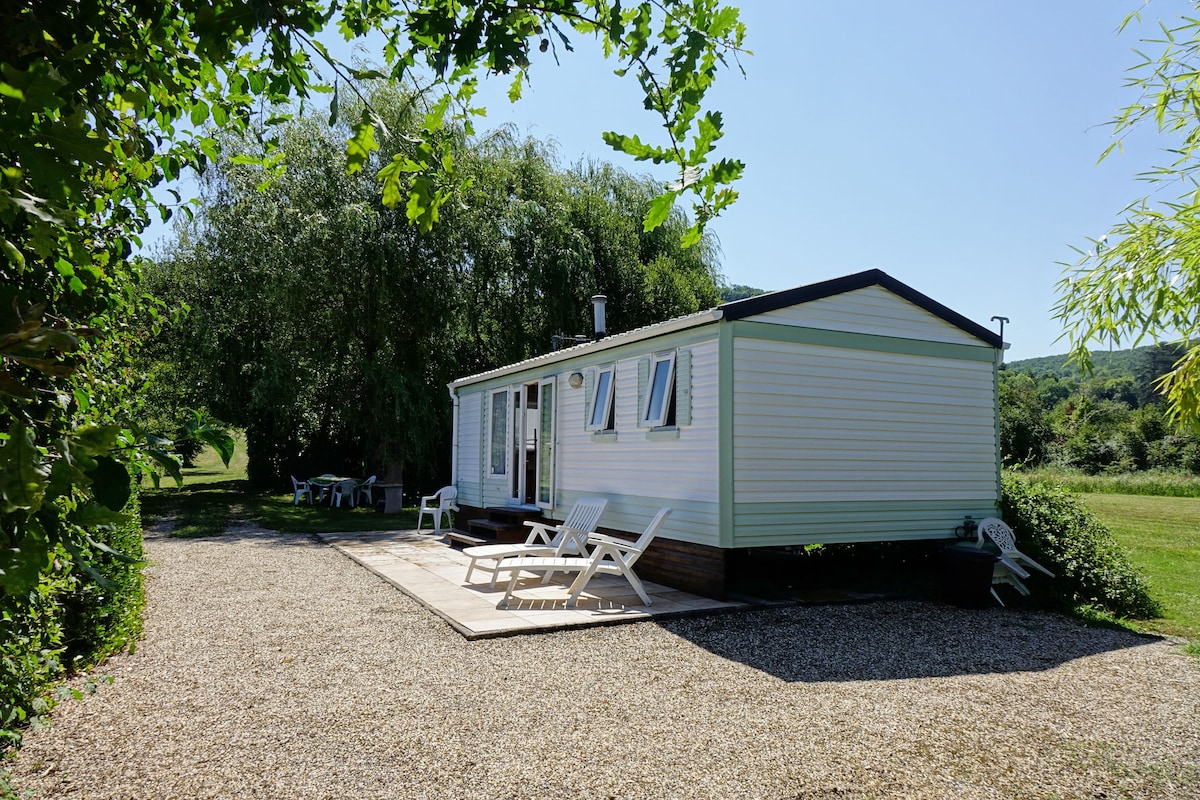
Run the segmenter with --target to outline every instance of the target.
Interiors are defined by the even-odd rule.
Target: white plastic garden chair
[[[450,512],[460,510],[455,502],[457,495],[457,489],[452,486],[447,486],[432,495],[422,497],[419,509],[417,532],[421,529],[422,518],[427,514],[432,516],[434,533],[440,535],[441,519],[443,514],[452,522]]]
[[[355,498],[358,491],[358,482],[353,479],[347,479],[334,484],[331,505],[341,508],[343,498],[347,500],[349,507],[353,508],[355,505]]]
[[[326,496],[332,497],[334,485],[330,483],[315,484],[310,482],[311,489],[315,494],[315,502],[319,504],[325,501]],[[336,477],[331,473],[327,473],[316,477],[323,479]]]
[[[493,574],[489,586],[495,587],[498,565],[503,559],[524,556],[548,556],[561,557],[569,555],[588,556],[587,536],[596,530],[599,519],[607,504],[607,498],[582,498],[576,502],[562,523],[555,525],[529,519],[524,523],[532,529],[524,543],[483,545],[464,548],[463,553],[472,559],[465,580],[469,581],[474,570],[478,569]]]
[[[313,501],[312,494],[312,486],[306,481],[299,481],[293,476],[289,476],[292,482],[294,491],[294,498],[293,505],[298,505],[299,501],[302,497],[306,497],[309,504],[311,505]]]
[[[560,571],[580,573],[569,588],[568,608],[574,608],[582,592],[595,574],[611,574],[625,577],[646,606],[652,605],[651,600],[632,568],[654,538],[672,509],[664,507],[657,514],[639,538],[634,542],[594,533],[588,536],[588,545],[594,549],[588,557],[521,557],[504,559],[497,567],[497,571],[511,571],[511,577],[504,597],[497,605],[498,609],[506,608],[522,572],[527,571],[552,573]]]
[[[374,506],[372,490],[377,479],[377,475],[371,475],[369,478],[357,487],[358,497],[358,501],[360,505],[365,503],[368,507]]]

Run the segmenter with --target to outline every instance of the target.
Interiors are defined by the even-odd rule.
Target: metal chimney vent
[[[594,313],[594,340],[601,340],[606,334],[605,306],[607,298],[603,295],[596,295],[591,297]]]

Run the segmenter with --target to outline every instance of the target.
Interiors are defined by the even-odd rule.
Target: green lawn
[[[178,489],[172,481],[164,480],[161,489],[145,488],[142,497],[142,510],[148,524],[162,517],[173,517],[176,521],[171,535],[185,537],[218,536],[235,520],[249,520],[271,530],[290,533],[409,529],[416,527],[416,509],[405,509],[402,513],[385,515],[368,508],[334,508],[327,506],[293,505],[293,493],[281,486],[279,493],[262,493],[251,490],[246,480],[246,459],[244,441],[239,440],[230,466],[226,468],[214,451],[207,448],[198,456],[193,467],[184,469],[184,486]]]
[[[1200,498],[1110,494],[1079,494],[1080,498],[1130,551],[1134,562],[1150,581],[1153,595],[1163,605],[1163,615],[1160,619],[1141,621],[1146,629],[1168,634],[1184,636],[1194,640],[1200,639]]]

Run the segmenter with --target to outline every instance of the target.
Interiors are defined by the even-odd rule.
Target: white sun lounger
[[[580,498],[561,524],[554,526],[532,520],[524,522],[532,529],[525,543],[482,545],[465,548],[462,552],[472,559],[465,579],[469,582],[475,569],[493,574],[489,586],[495,586],[498,565],[506,558],[525,556],[549,556],[560,557],[571,554],[582,556],[587,555],[587,536],[595,530],[599,519],[608,502],[605,498]]]
[[[645,605],[651,605],[651,600],[632,568],[634,564],[649,545],[672,509],[663,507],[635,542],[597,534],[588,535],[588,545],[594,548],[588,557],[518,557],[504,559],[496,568],[497,572],[512,572],[504,598],[497,605],[498,609],[506,608],[522,571],[545,572],[547,577],[559,571],[580,573],[569,589],[570,595],[565,606],[574,608],[579,597],[595,574],[621,575],[626,578]]]

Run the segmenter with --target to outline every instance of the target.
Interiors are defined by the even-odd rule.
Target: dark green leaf
[[[96,457],[96,467],[86,473],[92,481],[92,492],[97,501],[113,511],[119,511],[125,508],[129,500],[131,492],[131,482],[128,472],[122,463],[106,455]]]

